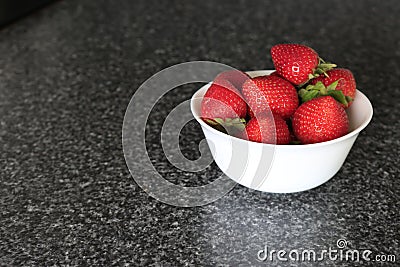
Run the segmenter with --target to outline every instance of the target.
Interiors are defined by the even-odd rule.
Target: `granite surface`
[[[73,0],[56,2],[0,30],[0,266],[7,266],[336,266],[400,266],[399,164],[400,124],[400,49],[400,2],[395,0],[337,1],[197,1],[84,1]],[[333,179],[319,187],[305,192],[290,194],[261,193],[238,185],[222,198],[208,205],[190,208],[181,208],[164,204],[151,197],[136,184],[125,163],[121,139],[123,117],[130,99],[138,87],[153,74],[176,63],[197,60],[217,61],[242,70],[272,69],[268,48],[278,42],[300,42],[313,46],[323,57],[353,70],[359,87],[372,101],[375,114],[370,125],[361,133],[342,168]],[[166,94],[153,110],[147,127],[146,142],[150,158],[160,173],[173,183],[190,186],[207,184],[221,174],[214,163],[201,172],[184,172],[172,167],[163,154],[159,142],[159,130],[169,110],[192,95],[197,87],[187,86]],[[345,238],[352,249],[370,249],[374,254],[392,254],[396,256],[396,263],[361,263],[326,260],[317,263],[288,261],[260,262],[256,254],[267,245],[269,249],[299,250],[336,248],[338,238]],[[198,125],[192,121],[183,129],[180,142],[184,154],[194,159],[199,156],[197,144],[203,137]],[[142,157],[138,156],[138,174]]]

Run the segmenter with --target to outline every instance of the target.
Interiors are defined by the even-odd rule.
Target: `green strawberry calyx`
[[[321,58],[319,58],[319,63],[315,71],[316,74],[321,75],[323,74],[324,75],[327,77],[329,77],[329,74],[328,76],[327,71],[332,69],[338,66],[334,63],[326,62]]]
[[[211,119],[207,118],[203,118],[204,121],[208,124],[216,129],[226,133],[228,131],[226,130],[242,131],[245,129],[246,125],[246,120],[243,118],[228,118],[224,119],[220,118],[215,118]]]
[[[316,68],[312,70],[314,71],[308,75],[308,79],[303,83],[297,86],[297,88],[301,88],[306,85],[309,81],[322,75],[329,77],[328,73],[326,72],[336,67],[338,66],[334,63],[326,62],[321,58],[319,56],[319,62]]]
[[[309,75],[309,79],[311,79],[321,76],[319,75],[324,75],[327,77],[329,77],[328,73],[327,75],[327,71],[328,71],[338,66],[334,63],[326,62],[321,58],[319,56],[319,63],[316,68],[311,75],[310,73]]]
[[[338,90],[336,90],[339,80],[336,80],[336,81],[332,83],[328,86],[327,87],[320,81],[319,81],[314,85],[309,85],[305,88],[300,89],[298,93],[303,103],[320,96],[331,96],[340,103],[346,106],[353,100],[351,97],[347,96],[344,95],[342,91]]]

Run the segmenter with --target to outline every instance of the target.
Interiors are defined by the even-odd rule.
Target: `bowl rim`
[[[233,136],[227,134],[217,130],[212,127],[206,123],[198,116],[194,110],[194,101],[199,98],[203,99],[203,96],[198,96],[200,92],[206,88],[206,87],[211,85],[212,81],[211,81],[198,89],[192,96],[190,102],[190,108],[193,116],[199,124],[214,133],[218,135],[231,138],[236,139],[242,142],[255,144],[265,146],[285,148],[296,148],[294,149],[305,148],[318,147],[325,146],[340,142],[344,140],[348,139],[357,134],[365,128],[370,122],[372,118],[373,114],[373,108],[371,103],[367,96],[357,89],[356,88],[356,93],[361,97],[365,98],[368,105],[369,116],[364,120],[362,124],[350,132],[338,138],[323,142],[316,143],[310,144],[303,144],[297,145],[289,144],[283,145],[262,143],[246,140]],[[254,74],[264,73],[260,75],[267,75],[275,70],[255,70],[253,71],[246,71],[245,73],[249,74],[252,78]]]

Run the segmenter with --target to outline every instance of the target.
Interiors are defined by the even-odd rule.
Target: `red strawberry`
[[[333,69],[326,72],[328,76],[320,76],[312,80],[311,84],[315,85],[316,83],[320,81],[327,87],[338,80],[335,90],[339,90],[343,92],[343,93],[347,98],[348,104],[342,106],[346,107],[350,106],[355,96],[356,90],[356,83],[353,75],[351,71],[347,69],[341,68],[336,68],[338,69]]]
[[[254,117],[255,117],[254,113],[248,105],[247,109],[247,113],[250,119]]]
[[[243,85],[242,91],[243,95],[251,109],[256,114],[266,112],[268,113],[269,109],[274,113],[285,119],[289,118],[295,111],[298,106],[298,96],[295,87],[289,82],[275,75],[269,75],[265,76],[260,76],[247,80]]]
[[[317,143],[331,140],[342,136],[348,133],[349,123],[345,110],[332,96],[321,96],[308,101],[304,103],[297,109],[292,118],[292,125],[295,136],[304,144]]]
[[[300,85],[309,81],[309,79],[317,76],[336,66],[335,64],[325,63],[322,59],[321,62],[317,53],[311,48],[307,46],[298,44],[279,44],[271,47],[271,56],[277,73],[287,80],[296,85]]]
[[[201,104],[201,117],[208,122],[217,120],[222,122],[228,119],[243,118],[246,116],[247,108],[246,102],[242,98],[239,91],[228,81],[217,76],[216,81],[214,81],[205,94]]]
[[[247,74],[241,71],[234,69],[226,71],[225,71],[221,73],[215,78],[214,83],[220,84],[219,83],[219,81],[223,81],[222,82],[225,80],[229,81],[233,86],[239,90],[242,86],[244,82],[248,79],[250,79],[250,76]]]
[[[274,144],[288,144],[290,139],[290,135],[288,127],[285,121],[278,115],[269,116],[262,114],[251,119],[246,126],[247,139],[251,141],[263,143]]]

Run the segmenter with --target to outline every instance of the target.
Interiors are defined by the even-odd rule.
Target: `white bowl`
[[[219,168],[230,178],[242,185],[259,191],[278,193],[286,193],[304,191],[318,186],[326,182],[336,174],[343,164],[360,131],[366,127],[372,118],[373,111],[371,103],[365,95],[357,90],[353,104],[346,110],[350,121],[350,132],[344,136],[330,141],[320,143],[303,145],[275,145],[252,142],[234,137],[221,132],[207,125],[200,117],[201,101],[211,82],[198,90],[191,99],[191,110],[195,118],[201,126],[215,161]],[[270,74],[272,70],[246,72],[252,77]]]

